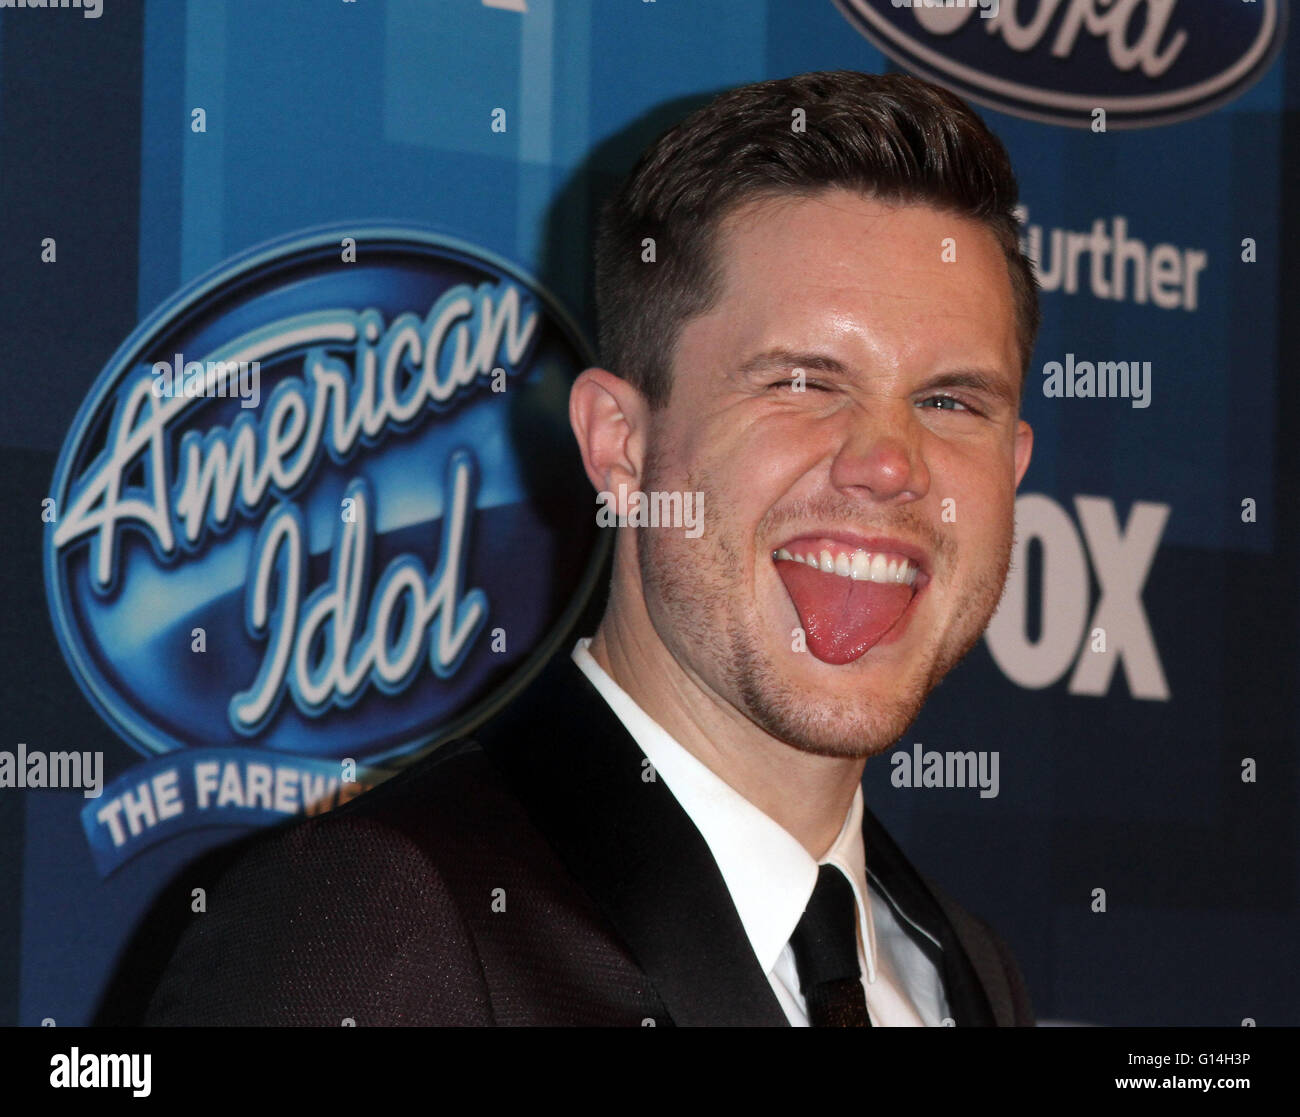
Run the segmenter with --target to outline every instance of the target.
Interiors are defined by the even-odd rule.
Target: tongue
[[[882,584],[870,581],[861,581],[817,570],[801,562],[781,559],[776,566],[800,617],[809,649],[818,660],[839,666],[857,659],[878,642],[898,620],[909,604],[914,592],[913,587],[903,584]]]

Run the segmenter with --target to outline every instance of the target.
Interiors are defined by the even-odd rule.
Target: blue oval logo
[[[567,387],[591,355],[565,313],[531,278],[479,248],[411,228],[336,229],[299,235],[236,258],[179,294],[138,328],[102,371],[69,432],[56,466],[45,546],[47,594],[58,638],[75,676],[100,713],[142,754],[156,757],[179,749],[256,750],[369,765],[408,758],[473,723],[553,650],[592,586],[603,555],[589,490],[567,423]],[[198,779],[199,806],[219,806],[217,776]],[[249,787],[230,792],[220,793],[242,808],[250,806]]]
[[[1264,74],[1282,46],[1287,16],[1285,0],[1190,5],[1171,0],[1037,0],[1030,5],[1014,0],[932,0],[834,0],[845,16],[885,54],[910,70],[991,108],[1034,120],[1077,127],[1091,127],[1096,109],[1105,109],[1107,127],[1132,128],[1166,124],[1202,115],[1237,97]]]

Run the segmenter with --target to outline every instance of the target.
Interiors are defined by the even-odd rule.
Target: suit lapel
[[[522,695],[475,735],[580,884],[605,914],[648,977],[676,1026],[788,1026],[788,1020],[758,963],[712,853],[687,814],[661,781],[643,781],[644,754],[598,692],[566,652],[552,659]]]
[[[863,832],[867,869],[873,883],[894,909],[904,930],[929,958],[942,976],[950,1015],[957,1026],[995,1026],[996,1022],[988,997],[969,957],[959,940],[956,930],[919,874],[871,812],[863,808]]]

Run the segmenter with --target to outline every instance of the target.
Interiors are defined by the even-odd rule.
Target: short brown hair
[[[689,319],[709,311],[721,294],[723,276],[714,246],[721,219],[741,204],[763,196],[806,195],[841,186],[891,202],[922,203],[982,222],[995,234],[1007,260],[1015,304],[1023,383],[1040,322],[1037,279],[1020,246],[1015,208],[1019,189],[1004,145],[960,98],[931,83],[908,75],[826,71],[750,84],[726,91],[667,131],[643,154],[629,177],[601,208],[596,235],[595,290],[599,348],[604,365],[639,389],[653,409],[666,405],[671,389],[670,370],[680,330]],[[655,241],[655,264],[642,263],[644,238]],[[793,127],[795,109],[805,112],[803,131]]]

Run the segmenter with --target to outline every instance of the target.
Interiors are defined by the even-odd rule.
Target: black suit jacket
[[[356,1025],[789,1025],[754,955],[719,870],[700,833],[662,782],[643,780],[644,753],[565,651],[551,661],[522,695],[469,739],[452,742],[379,787],[331,812],[260,836],[208,893],[206,913],[193,915],[148,1007],[148,1024]],[[1032,1025],[1033,1015],[1015,962],[995,934],[919,875],[868,811],[863,822],[867,866],[873,885],[898,912],[901,924],[938,966],[956,1025]]]

